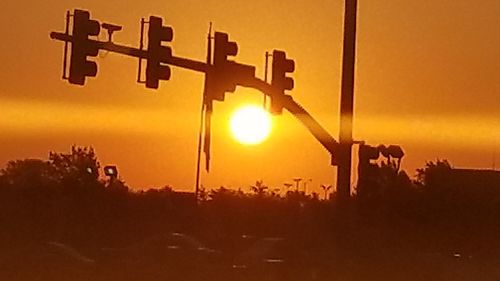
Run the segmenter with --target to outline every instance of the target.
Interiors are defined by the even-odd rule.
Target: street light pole
[[[293,182],[294,180],[296,184],[296,192],[300,191],[299,190],[299,184],[302,180],[302,178],[293,178]]]
[[[303,184],[304,188],[304,194],[307,194],[307,184],[310,182],[312,182],[312,179],[306,179],[308,180],[304,180]]]
[[[351,164],[352,160],[351,156],[352,152],[353,138],[352,134],[354,101],[355,58],[356,48],[356,33],[357,11],[357,0],[345,0],[344,33],[343,53],[342,76],[340,112],[339,148],[336,155],[337,167],[337,191],[340,198],[345,199],[350,197],[351,189],[350,185],[351,177]]]

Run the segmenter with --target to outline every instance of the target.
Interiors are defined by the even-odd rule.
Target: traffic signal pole
[[[352,160],[353,130],[354,85],[355,73],[356,34],[357,10],[357,0],[345,0],[344,33],[343,53],[342,76],[340,111],[339,145],[336,156],[337,166],[337,192],[340,198],[344,199],[349,197],[351,192],[351,164]]]
[[[126,46],[115,44],[112,42],[105,42],[92,39],[88,39],[90,43],[92,43],[100,49],[129,56],[146,59],[148,58],[148,51]],[[209,70],[210,66],[203,62],[185,58],[172,56],[161,61],[164,63],[182,68],[205,73]],[[57,40],[67,42],[73,42],[73,36],[64,33],[56,32],[51,32],[50,37]]]
[[[267,82],[256,77],[252,76],[243,78],[238,81],[238,85],[245,87],[253,88],[259,90],[267,96],[273,98],[305,125],[312,134],[332,156],[336,155],[338,142],[298,103],[294,101],[292,97],[288,95],[279,95],[275,93],[276,89]],[[147,50],[143,50],[136,48],[115,44],[112,42],[104,42],[88,38],[90,42],[96,44],[99,49],[105,50],[123,55],[146,59],[148,58],[148,54]],[[162,62],[171,65],[203,73],[208,73],[214,66],[205,62],[173,56],[163,58]],[[50,38],[66,42],[72,42],[73,38],[70,34],[56,32],[50,32]]]
[[[200,174],[201,156],[202,144],[204,147],[204,152],[208,154],[206,148],[207,146],[206,140],[208,136],[207,135],[206,121],[205,118],[211,116],[207,116],[207,103],[210,103],[206,99],[208,88],[207,79],[205,79],[203,96],[201,105],[200,114],[200,126],[198,139],[197,158],[196,178],[195,185],[195,200],[199,203],[200,179]],[[206,64],[211,65],[212,63],[212,23],[210,23],[209,29],[207,37],[207,49]],[[208,158],[206,154],[206,161],[209,161],[209,156]]]
[[[258,78],[253,77],[245,80],[241,80],[239,83],[240,86],[251,88],[258,90],[271,98],[274,98],[285,109],[297,118],[310,132],[323,147],[333,156],[336,155],[338,143],[319,123],[312,115],[292,98],[290,95],[277,95],[273,92],[277,91],[273,86]]]
[[[170,76],[169,66],[174,66],[206,74],[205,83],[212,84],[204,94],[205,113],[208,109],[207,106],[213,101],[223,101],[225,92],[234,92],[236,86],[242,86],[257,89],[269,97],[277,112],[281,113],[282,109],[286,109],[299,120],[332,156],[332,164],[336,165],[339,151],[339,143],[299,104],[289,95],[284,92],[293,89],[293,79],[286,75],[294,71],[294,61],[287,58],[285,52],[274,50],[273,55],[273,79],[271,83],[255,77],[255,66],[238,63],[228,58],[237,54],[237,44],[229,39],[226,33],[215,33],[214,64],[208,58],[206,62],[173,56],[169,47],[162,45],[162,41],[168,42],[172,40],[173,34],[171,28],[163,25],[161,18],[150,17],[148,35],[149,40],[154,39],[154,47],[148,40],[148,50],[142,49],[142,38],[140,44],[140,48],[136,48],[113,43],[110,36],[109,41],[101,41],[87,37],[90,35],[95,36],[95,20],[90,20],[88,12],[75,10],[75,14],[79,14],[80,20],[92,29],[88,28],[80,32],[80,37],[69,34],[68,29],[64,33],[58,32],[50,32],[50,38],[74,45],[92,47],[92,52],[85,52],[82,60],[86,70],[77,76],[80,80],[76,81],[71,79],[71,70],[68,82],[75,84],[83,85],[87,76],[95,77],[97,70],[97,66],[94,61],[89,61],[85,58],[97,55],[98,49],[147,60],[151,71],[146,71],[146,87],[157,89],[159,80],[169,80]],[[351,86],[350,105],[351,111],[349,122],[352,122],[352,87],[354,66],[350,68],[344,67],[344,73],[349,73],[346,69],[352,69],[352,76],[345,75],[344,80],[351,81]],[[352,145],[352,124],[347,138],[342,134],[344,143]],[[140,80],[140,71],[139,70],[138,82],[145,82]],[[205,133],[210,131],[205,124]],[[199,178],[196,179],[196,188],[199,184]],[[352,66],[354,63],[354,55],[352,52]],[[203,146],[208,147],[206,138]],[[348,60],[344,60],[344,66],[348,64]],[[346,102],[343,98],[342,109]],[[208,116],[205,116],[205,121],[210,120]],[[348,91],[342,91],[343,97]],[[343,90],[345,85],[350,83],[343,83]],[[148,73],[150,81],[148,86]],[[207,57],[210,57],[210,50]],[[349,57],[346,51],[345,56]],[[350,164],[350,154],[348,160]]]

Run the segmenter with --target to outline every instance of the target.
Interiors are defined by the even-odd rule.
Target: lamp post
[[[322,184],[321,187],[324,191],[324,200],[325,200],[329,199],[327,198],[328,196],[328,192],[332,187],[332,185],[326,185]]]
[[[296,184],[296,190],[298,193],[299,189],[299,184],[302,180],[302,178],[293,178],[293,180]]]
[[[308,180],[304,180],[303,184],[304,188],[304,194],[307,194],[307,184],[310,182],[312,182],[312,179],[306,179]]]

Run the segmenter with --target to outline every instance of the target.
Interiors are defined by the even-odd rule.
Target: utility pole
[[[345,0],[344,33],[343,53],[342,76],[340,111],[340,120],[339,143],[338,152],[336,156],[337,165],[337,191],[340,198],[345,199],[350,196],[351,189],[350,185],[351,175],[351,164],[352,160],[351,156],[352,152],[353,138],[352,133],[353,127],[354,89],[355,67],[356,39],[357,7],[357,0]]]

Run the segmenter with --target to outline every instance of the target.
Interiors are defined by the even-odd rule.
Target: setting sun
[[[246,105],[236,110],[233,114],[230,121],[230,127],[233,137],[240,143],[248,145],[255,145],[264,141],[268,136],[271,130],[271,120],[269,114],[261,107],[254,105]]]

